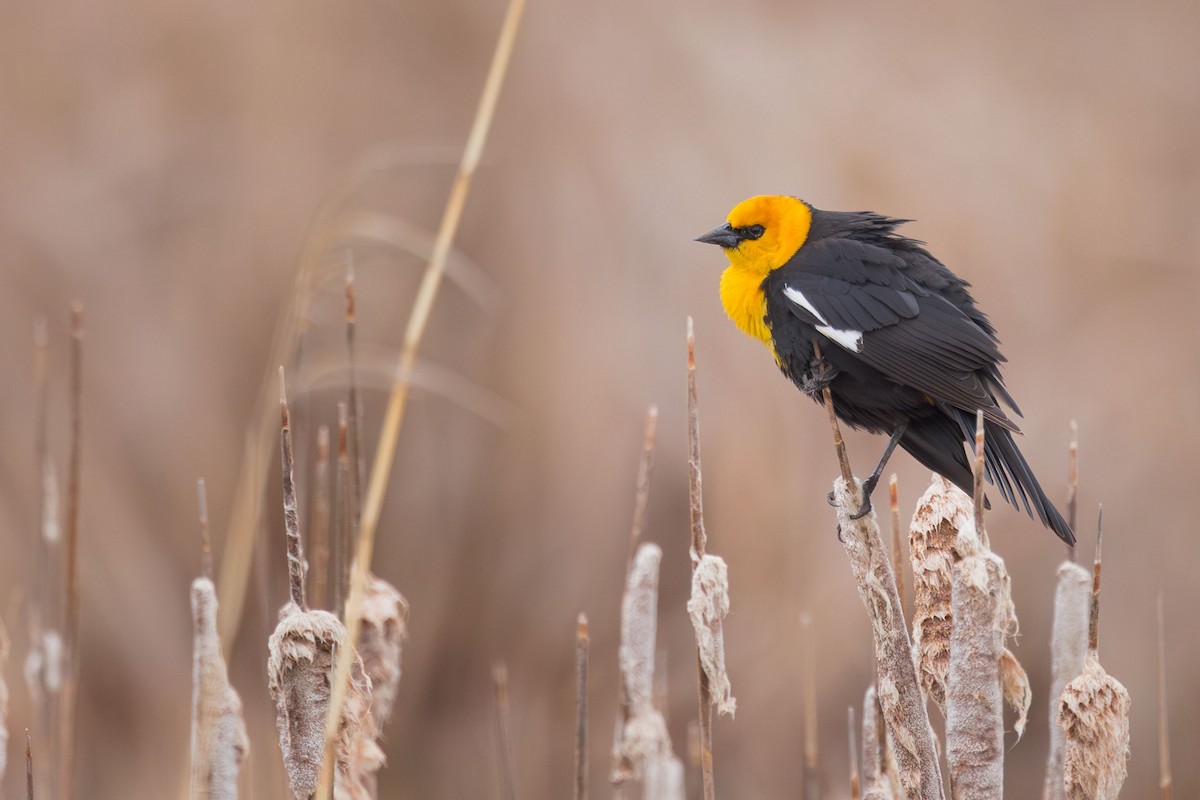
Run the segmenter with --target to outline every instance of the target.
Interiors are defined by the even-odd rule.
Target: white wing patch
[[[810,313],[822,323],[815,327],[817,331],[843,348],[855,352],[861,352],[863,341],[863,332],[851,329],[846,330],[834,328],[828,324],[828,320],[817,310],[801,291],[785,283],[783,290],[784,295],[790,300]]]

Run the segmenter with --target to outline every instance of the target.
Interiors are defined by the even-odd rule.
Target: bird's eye
[[[754,224],[743,229],[745,238],[753,240],[760,238],[764,234],[765,230],[762,225]]]

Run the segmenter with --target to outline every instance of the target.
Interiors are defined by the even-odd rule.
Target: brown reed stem
[[[1170,765],[1170,751],[1166,673],[1166,658],[1164,608],[1163,593],[1160,588],[1157,599],[1157,679],[1158,732],[1159,764],[1159,784],[1161,800],[1171,800],[1173,793],[1173,782]]]
[[[822,785],[819,764],[818,714],[816,680],[816,649],[812,618],[808,612],[802,612],[800,618],[801,662],[801,689],[803,712],[803,800],[820,800]]]
[[[687,388],[688,392],[689,482],[691,533],[691,556],[693,572],[705,554],[707,537],[704,526],[702,500],[702,480],[699,427],[699,413],[696,379],[695,342],[693,319],[689,316],[687,320]],[[697,657],[701,767],[704,800],[712,800],[715,796],[715,784],[712,745],[712,702],[710,682],[698,650]]]
[[[350,508],[350,472],[348,416],[348,406],[344,401],[337,404],[338,418],[338,446],[334,484],[332,532],[332,577],[333,611],[340,619],[344,618],[351,552],[350,535],[352,512]]]
[[[858,750],[856,738],[856,722],[854,706],[847,707],[848,729],[849,761],[849,771],[850,791],[852,800],[860,800],[860,782],[858,760]]]
[[[197,496],[199,520],[201,537],[201,576],[210,580],[213,576],[213,560],[205,479],[200,477],[197,481]]]
[[[1070,426],[1071,430],[1071,435],[1069,447],[1069,456],[1067,496],[1068,523],[1072,532],[1077,530],[1078,458],[1078,426],[1076,420],[1071,420]],[[1068,544],[1067,548],[1068,552],[1068,560],[1075,562],[1077,557],[1075,544]]]
[[[1095,549],[1093,569],[1093,579],[1091,601],[1089,615],[1088,642],[1089,651],[1094,654],[1098,654],[1098,646],[1099,636],[1098,632],[1102,563],[1101,551],[1102,539],[1102,518],[1103,508],[1101,504],[1098,511],[1097,526],[1097,535]]]
[[[315,608],[326,608],[328,604],[328,589],[330,550],[330,516],[331,512],[330,477],[330,432],[327,425],[320,425],[317,434],[317,456],[314,468],[314,481],[313,504],[310,513],[310,545],[312,564],[311,602]]]
[[[377,528],[409,396],[411,373],[445,269],[445,265],[456,234],[473,176],[479,163],[514,44],[524,6],[524,0],[510,0],[478,109],[435,241],[434,250],[419,287],[407,325],[394,383],[382,425],[363,509],[345,614],[348,642],[358,641],[362,604],[367,586]],[[331,688],[330,710],[325,735],[327,744],[333,741],[348,691],[355,650],[352,645],[339,651]],[[321,777],[322,797],[333,783],[333,766],[327,758]]]
[[[79,660],[80,596],[78,570],[78,547],[80,520],[80,495],[82,431],[82,375],[83,305],[77,302],[71,308],[70,386],[70,454],[69,458],[66,541],[66,621],[64,643],[67,672],[62,691],[60,742],[61,769],[60,778],[60,797],[64,800],[72,800],[74,792],[77,701],[79,677]]]
[[[633,557],[645,529],[656,436],[656,428],[658,416],[657,406],[651,404],[647,410],[644,427],[643,445],[635,485],[635,503],[630,535],[630,543],[627,570],[632,564]]]
[[[305,596],[305,567],[302,541],[299,530],[297,496],[294,482],[293,455],[289,413],[284,380],[284,371],[282,365],[279,369],[280,391],[282,489],[290,594],[292,602],[303,611],[308,611]]]
[[[576,649],[576,713],[577,721],[575,743],[575,783],[574,796],[575,800],[587,800],[588,792],[588,769],[589,765],[588,750],[588,675],[590,642],[588,622],[585,613],[580,613],[577,624]]]
[[[26,745],[25,750],[26,778],[26,796],[27,800],[34,800],[34,774],[33,767],[32,746],[30,730],[26,727],[25,732]]]
[[[906,605],[905,564],[906,559],[903,542],[904,536],[901,522],[898,492],[898,479],[896,474],[892,473],[889,478],[889,489],[891,536],[891,557],[893,574],[896,580],[897,592],[901,602],[903,616],[907,619]]]
[[[352,260],[348,265],[345,283],[345,303],[346,343],[349,375],[348,404],[349,411],[348,428],[351,464],[350,483],[350,515],[349,542],[351,549],[356,541],[361,522],[362,508],[362,494],[366,469],[361,427],[362,407],[357,382],[356,359],[356,317],[355,276]]]
[[[514,776],[515,770],[511,739],[510,710],[507,668],[503,662],[498,662],[493,665],[492,673],[497,725],[497,737],[500,771],[500,793],[503,800],[515,800],[516,796]]]

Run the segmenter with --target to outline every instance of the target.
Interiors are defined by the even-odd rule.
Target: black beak
[[[743,239],[736,230],[728,223],[717,227],[695,239],[698,242],[713,244],[721,246],[723,248],[733,248],[738,246]]]

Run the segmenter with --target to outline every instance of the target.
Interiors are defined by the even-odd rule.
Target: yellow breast
[[[771,332],[765,321],[766,311],[766,298],[760,286],[764,278],[764,274],[736,265],[731,265],[722,274],[720,284],[720,293],[722,304],[727,315],[740,329],[749,335],[760,340],[773,352]]]

